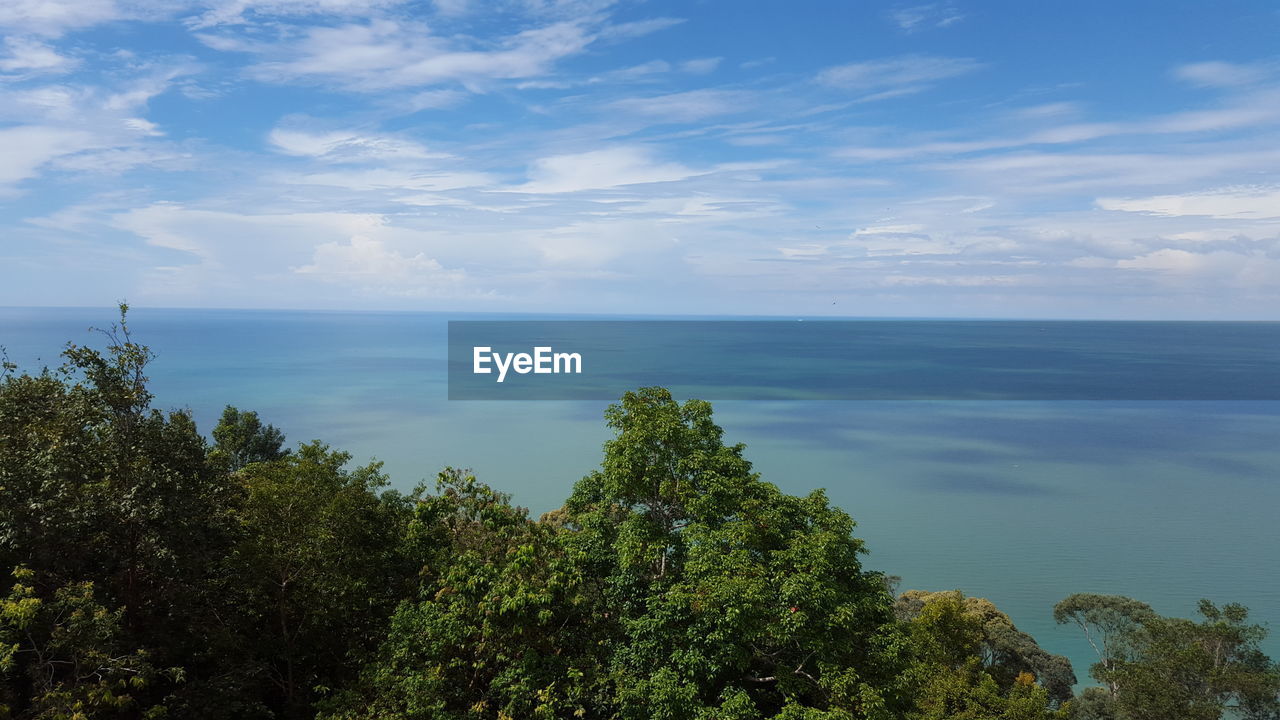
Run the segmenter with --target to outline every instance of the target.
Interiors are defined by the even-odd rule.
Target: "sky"
[[[509,312],[1280,320],[1280,9],[1271,1],[953,2],[493,0],[4,0],[0,13],[0,305],[201,307]]]

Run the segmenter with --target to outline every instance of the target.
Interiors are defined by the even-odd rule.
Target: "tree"
[[[942,720],[946,718],[1057,718],[1052,709],[1063,706],[1071,697],[1075,676],[1067,659],[1047,653],[1028,635],[1016,629],[1011,620],[988,600],[964,596],[960,591],[939,592],[907,591],[895,603],[895,612],[907,625],[917,660],[905,677],[916,707],[907,717],[920,720]]]
[[[605,621],[609,687],[599,701],[602,716],[624,718],[890,717],[898,699],[884,693],[898,667],[890,601],[884,577],[861,569],[862,542],[852,536],[854,524],[846,513],[830,506],[820,490],[803,497],[788,496],[753,473],[740,445],[725,445],[708,403],[692,400],[679,405],[665,389],[647,388],[625,394],[605,415],[616,436],[606,443],[602,469],[580,480],[564,509],[566,549],[580,562],[599,605],[594,614]]]
[[[239,517],[244,533],[230,560],[247,615],[244,636],[250,642],[252,655],[262,664],[270,684],[264,695],[275,700],[268,704],[284,718],[314,717],[311,705],[318,698],[317,688],[339,688],[353,681],[362,664],[386,632],[386,622],[413,577],[401,561],[399,546],[412,501],[393,491],[380,492],[388,483],[377,462],[348,472],[344,467],[352,457],[317,442],[300,446],[298,452],[244,466],[238,475],[247,492]]]
[[[33,586],[34,572],[21,566],[12,573],[14,582],[7,598],[0,598],[0,672],[11,672],[20,664],[25,670],[26,697],[12,698],[0,708],[0,717],[9,717],[17,710],[22,717],[44,720],[69,718],[130,716],[148,718],[164,715],[164,706],[149,704],[143,691],[159,676],[181,677],[180,668],[161,671],[151,663],[147,651],[131,650],[122,638],[123,609],[107,610],[95,596],[93,582],[83,582],[58,588],[49,600],[40,599]]]
[[[215,443],[210,453],[211,461],[221,464],[231,471],[239,470],[251,463],[278,460],[289,454],[290,449],[282,449],[285,437],[282,432],[270,424],[263,426],[256,411],[241,411],[229,404],[224,410],[219,422],[211,433]]]
[[[1132,650],[1131,641],[1136,630],[1156,615],[1148,604],[1122,596],[1081,593],[1072,595],[1054,605],[1054,618],[1058,624],[1073,623],[1080,627],[1099,658],[1098,669],[1091,673],[1097,679],[1110,673],[1116,666]],[[1118,687],[1108,681],[1108,687],[1114,696]]]
[[[1119,596],[1074,595],[1066,599],[1054,609],[1059,622],[1075,622],[1085,629],[1103,658],[1090,670],[1094,678],[1108,687],[1112,701],[1105,703],[1095,696],[1088,701],[1089,711],[1102,718],[1109,712],[1121,720],[1155,720],[1174,717],[1187,720],[1218,720],[1229,710],[1244,718],[1280,718],[1280,668],[1259,649],[1267,633],[1265,627],[1247,624],[1248,610],[1237,603],[1219,607],[1204,599],[1200,603],[1201,622],[1158,615],[1143,603]]]
[[[356,689],[327,704],[327,718],[443,719],[452,718],[541,718],[596,717],[594,688],[600,665],[592,633],[595,620],[581,597],[582,577],[556,540],[564,530],[556,521],[534,522],[504,494],[497,493],[466,472],[447,468],[437,479],[436,493],[419,501],[406,536],[406,553],[416,566],[417,590],[394,614],[387,637],[374,660],[368,664]]]
[[[1141,720],[1176,717],[1188,720],[1218,720],[1229,708],[1246,718],[1280,718],[1280,669],[1257,647],[1267,632],[1262,626],[1246,624],[1248,612],[1243,606],[1232,604],[1219,608],[1206,600],[1200,603],[1201,622],[1177,618],[1150,617],[1132,635],[1133,654],[1100,675],[1101,679],[1118,688],[1117,708],[1122,719]]]
[[[145,373],[153,353],[133,340],[127,321],[127,306],[121,305],[120,323],[103,332],[109,343],[104,351],[69,344],[61,367],[36,374],[6,372],[0,383],[0,566],[29,568],[29,581],[0,581],[0,594],[10,593],[22,583],[45,608],[64,607],[91,586],[93,601],[114,615],[111,644],[122,657],[144,652],[155,667],[182,667],[184,672],[157,676],[144,688],[132,690],[139,705],[161,704],[177,710],[200,704],[205,693],[222,696],[236,675],[234,657],[225,650],[232,643],[222,565],[237,533],[232,514],[240,496],[235,486],[206,462],[205,444],[188,414],[154,411]],[[13,657],[8,681],[15,690],[31,674],[35,655],[22,652]],[[27,629],[35,637],[55,637],[57,613],[40,613]],[[92,638],[91,634],[68,634],[60,651],[76,657],[93,651],[92,645],[77,649],[65,644]],[[15,713],[28,713],[38,697],[27,692],[15,704]]]

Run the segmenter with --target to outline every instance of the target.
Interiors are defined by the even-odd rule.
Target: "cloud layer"
[[[537,0],[404,2],[400,0],[14,0],[0,7],[0,302],[11,304],[108,304],[120,297],[156,305],[792,314],[1280,318],[1280,67],[1263,26],[1242,33],[1229,14],[1195,11],[1168,21],[1143,49],[1110,46],[1045,6],[997,17],[957,3],[861,4],[825,13],[735,14],[728,8],[668,2]],[[1102,10],[1097,22],[1135,27],[1140,9]]]

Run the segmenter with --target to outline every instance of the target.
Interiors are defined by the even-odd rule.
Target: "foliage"
[[[532,522],[524,510],[462,470],[446,469],[437,479],[437,492],[419,502],[406,536],[407,553],[419,571],[416,595],[399,606],[377,660],[367,668],[359,690],[332,704],[330,718],[552,718],[582,716],[589,708],[591,679],[596,664],[588,638],[591,624],[580,595],[582,579],[557,541],[563,530],[552,522]]]
[[[220,694],[233,676],[232,633],[226,622],[225,583],[221,562],[235,538],[234,509],[240,493],[206,463],[205,444],[188,414],[152,411],[145,371],[153,353],[132,339],[122,305],[120,323],[105,332],[107,352],[69,344],[63,366],[34,375],[7,373],[0,382],[0,566],[30,568],[32,598],[51,608],[63,608],[92,588],[93,601],[113,610],[111,645],[124,657],[145,655],[157,667],[183,667],[184,675],[158,676],[136,695],[147,695],[138,704],[182,708],[206,694]],[[36,694],[10,686],[10,693],[21,692],[11,710],[23,718],[34,712]],[[30,632],[54,638],[57,613],[38,614]],[[11,677],[31,677],[35,654],[23,653],[12,659]],[[20,583],[0,583],[0,592],[11,593]]]
[[[787,496],[752,472],[741,445],[725,445],[707,402],[676,403],[667,390],[649,388],[629,393],[605,415],[616,436],[606,444],[602,469],[581,480],[565,507],[566,547],[581,564],[592,585],[597,617],[606,618],[608,688],[601,701],[604,716],[624,718],[888,717],[895,699],[883,695],[897,662],[890,598],[883,578],[861,568],[862,542],[852,537],[853,521],[817,491],[805,497]]]
[[[211,434],[215,444],[209,453],[210,461],[219,464],[232,471],[238,470],[251,463],[278,460],[289,454],[290,449],[282,449],[285,435],[271,424],[263,425],[255,411],[241,411],[228,404]]]
[[[28,697],[20,698],[21,716],[41,720],[68,720],[91,717],[132,717],[155,718],[165,714],[164,706],[149,705],[139,693],[161,675],[180,679],[181,669],[174,668],[163,672],[152,665],[147,652],[122,647],[123,609],[109,610],[98,602],[91,581],[57,588],[50,600],[39,598],[33,584],[34,572],[22,566],[13,572],[14,583],[7,597],[0,599],[0,670],[11,671],[20,664],[25,668]],[[0,710],[0,717],[8,717],[16,708],[6,706]]]
[[[1145,604],[1120,596],[1073,595],[1054,607],[1057,621],[1079,625],[1100,655],[1091,675],[1104,685],[1069,699],[1075,677],[1065,659],[1047,653],[990,602],[954,592],[909,591],[894,601],[896,580],[864,569],[853,520],[818,491],[796,497],[757,477],[740,446],[726,444],[706,402],[678,402],[660,387],[629,392],[605,414],[613,431],[599,469],[580,480],[563,507],[537,520],[467,472],[446,468],[432,493],[397,494],[377,463],[349,469],[351,456],[314,441],[286,451],[283,434],[251,412],[227,407],[208,444],[187,413],[154,410],[145,372],[153,354],[131,338],[124,305],[104,351],[69,344],[62,366],[30,375],[0,362],[0,567],[17,569],[0,580],[0,719],[276,718],[486,720],[537,718],[704,720],[1126,720],[1279,717],[1280,670],[1259,648],[1265,634],[1239,605],[1201,604],[1201,621],[1161,617]]]
[[[907,717],[929,720],[948,718],[1057,718],[1051,709],[1070,700],[1075,677],[1067,659],[1044,652],[1029,635],[1018,630],[1009,618],[986,599],[965,597],[960,591],[940,592],[906,591],[894,605],[898,617],[905,621],[918,659],[907,675],[916,707]]]
[[[1219,607],[1207,600],[1199,602],[1200,621],[1160,616],[1141,602],[1119,596],[1078,595],[1069,597],[1054,609],[1059,622],[1075,622],[1102,641],[1094,644],[1101,657],[1090,673],[1110,690],[1107,699],[1094,692],[1075,717],[1114,717],[1120,720],[1153,720],[1174,717],[1190,720],[1216,720],[1229,711],[1246,718],[1280,718],[1280,668],[1258,648],[1267,633],[1265,627],[1247,624],[1248,610],[1236,603]]]
[[[380,492],[388,483],[377,462],[349,472],[344,469],[351,456],[318,443],[303,444],[297,453],[246,466],[238,475],[248,493],[239,514],[243,537],[231,557],[246,618],[245,636],[252,639],[253,656],[262,663],[269,685],[270,705],[284,717],[306,717],[318,689],[337,687],[351,681],[368,653],[375,649],[389,617],[404,589],[406,573],[398,549],[412,501],[394,492]]]

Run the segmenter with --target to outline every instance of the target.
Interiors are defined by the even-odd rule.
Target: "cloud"
[[[0,122],[8,121],[14,125],[0,129],[0,155],[5,159],[0,165],[0,187],[38,176],[43,169],[57,167],[70,169],[115,172],[163,158],[175,158],[174,152],[153,153],[151,145],[165,134],[158,125],[142,116],[149,101],[171,87],[174,80],[190,71],[186,65],[162,67],[141,63],[134,71],[142,74],[97,85],[58,84],[11,88],[0,85]]]
[[[423,24],[382,19],[359,24],[307,28],[300,40],[281,47],[254,48],[262,52],[284,55],[282,59],[260,62],[249,69],[252,76],[262,81],[276,83],[299,79],[334,83],[349,90],[363,92],[454,83],[468,84],[487,81],[528,78],[547,74],[558,61],[582,52],[596,38],[583,21],[566,21],[516,33],[477,49],[476,42],[432,35]]]
[[[656,162],[648,149],[641,147],[623,146],[580,153],[551,156],[536,160],[528,171],[529,182],[514,189],[519,192],[540,193],[566,193],[649,183],[678,181],[704,173],[676,163]]]
[[[335,162],[355,162],[377,160],[412,160],[447,157],[441,154],[432,153],[419,143],[391,136],[338,131],[321,133],[277,128],[269,134],[269,140],[276,149],[290,155],[315,158]]]
[[[99,140],[87,131],[43,126],[20,126],[0,129],[0,157],[5,158],[0,164],[0,191],[9,186],[37,175],[40,168],[56,158],[100,146]]]
[[[1258,64],[1245,64],[1216,61],[1210,61],[1183,65],[1176,68],[1174,73],[1177,78],[1199,86],[1227,88],[1253,84],[1261,81],[1275,73],[1275,67]]]
[[[970,73],[982,68],[982,64],[972,59],[917,55],[910,55],[892,58],[848,64],[827,68],[819,73],[817,78],[820,83],[838,88],[863,91],[870,91],[921,85]]]
[[[396,95],[395,102],[408,112],[419,112],[423,110],[451,108],[461,104],[467,97],[466,93],[451,89],[437,89],[418,92],[406,97]]]
[[[680,69],[684,72],[695,74],[707,74],[716,70],[724,58],[718,57],[711,57],[709,58],[702,58],[685,61],[680,64]]]
[[[1248,186],[1223,188],[1205,192],[1135,198],[1101,198],[1097,200],[1098,207],[1108,210],[1145,213],[1164,216],[1201,216],[1224,219],[1241,219],[1252,220],[1280,218],[1280,187],[1270,186]]]
[[[196,30],[221,25],[246,23],[252,16],[300,16],[317,15],[340,16],[365,16],[379,10],[402,4],[407,0],[215,0],[206,4],[213,6],[204,13],[190,20],[188,24]]]
[[[1280,105],[1268,102],[1265,94],[1246,103],[1224,108],[1179,112],[1125,122],[1076,123],[1060,125],[1020,135],[977,140],[937,141],[896,147],[883,145],[851,147],[835,151],[836,156],[859,160],[876,161],[891,160],[931,155],[955,155],[1020,148],[1035,145],[1061,145],[1082,143],[1116,136],[1222,132],[1266,125],[1280,118]]]
[[[488,186],[494,184],[494,178],[487,173],[466,171],[429,170],[417,171],[373,167],[366,169],[338,170],[327,172],[300,174],[281,174],[276,180],[287,185],[308,185],[334,187],[357,191],[399,191],[439,192],[464,188]]]
[[[645,97],[626,98],[609,103],[604,108],[607,112],[625,117],[641,117],[669,122],[693,122],[715,116],[745,112],[752,108],[756,95],[747,91],[710,89],[697,90]]]
[[[380,294],[413,297],[436,297],[456,295],[467,278],[465,272],[458,269],[446,269],[437,261],[420,252],[411,256],[402,254],[389,248],[383,241],[355,234],[346,243],[330,242],[316,246],[311,263],[294,269],[297,274],[317,277],[326,281]]]
[[[79,64],[78,60],[61,55],[49,45],[34,38],[11,36],[4,39],[6,52],[6,56],[0,56],[0,72],[14,73],[21,78],[39,74],[68,72]]]
[[[569,78],[525,81],[516,85],[517,89],[557,89],[561,90],[588,85],[594,85],[612,83],[627,83],[652,80],[656,76],[670,72],[672,68],[669,62],[659,60],[647,62],[601,73],[587,77],[575,79]]]
[[[902,8],[891,12],[889,16],[893,23],[905,32],[910,33],[930,28],[937,28],[946,27],[962,20],[964,16],[949,3],[935,3]]]
[[[89,27],[100,23],[125,17],[127,13],[113,0],[6,0],[0,4],[0,27],[18,31],[51,37],[58,37],[67,31]]]
[[[1227,250],[1214,250],[1198,252],[1177,248],[1162,248],[1153,252],[1114,262],[1115,268],[1150,272],[1175,285],[1209,286],[1220,290],[1230,288],[1272,289],[1280,279],[1280,259],[1257,253]]]
[[[447,248],[429,234],[393,225],[389,217],[374,213],[320,212],[274,213],[241,213],[190,208],[176,203],[161,203],[110,215],[109,225],[139,236],[150,246],[169,252],[148,253],[153,266],[147,271],[148,282],[139,293],[155,301],[199,299],[211,292],[227,293],[239,302],[295,303],[300,296],[322,303],[332,301],[335,286],[346,289],[351,297],[362,296],[372,298],[480,297],[486,295],[471,288],[464,270],[447,267],[423,250],[433,244]]]
[[[925,226],[920,224],[872,226],[855,230],[846,245],[858,248],[869,257],[951,254],[960,252],[963,248],[949,241],[932,237]]]
[[[684,23],[685,19],[668,17],[661,17],[616,24],[607,26],[601,30],[600,35],[601,40],[616,41],[633,39],[669,28]]]

